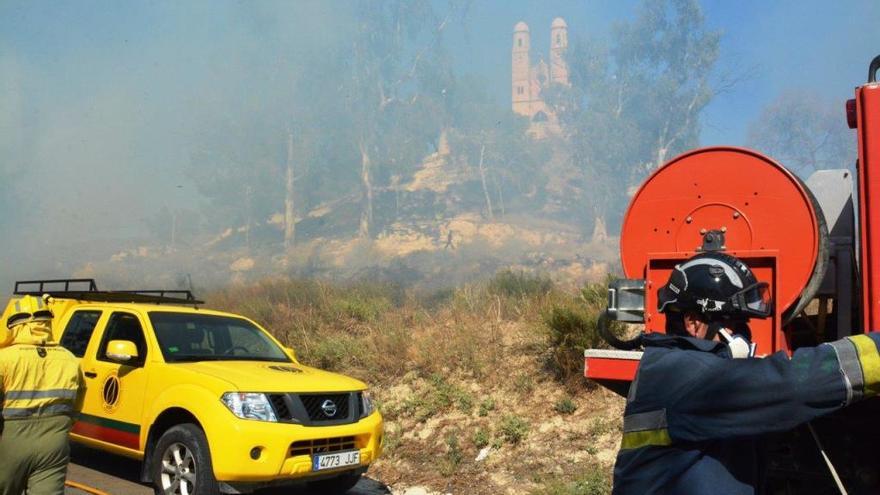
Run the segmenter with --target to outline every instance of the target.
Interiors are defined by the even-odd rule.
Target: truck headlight
[[[374,406],[368,391],[365,390],[359,393],[361,404],[361,414],[359,419],[365,418],[374,412]]]
[[[227,392],[220,399],[228,409],[236,416],[243,419],[277,422],[277,418],[273,409],[265,393],[253,393]]]

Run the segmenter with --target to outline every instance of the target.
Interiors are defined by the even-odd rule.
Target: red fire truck
[[[876,82],[880,55],[870,63],[868,82],[855,89],[855,98],[846,102],[846,120],[857,133],[858,161],[853,170],[821,170],[803,181],[781,164],[756,151],[730,147],[701,148],[678,156],[653,173],[635,194],[623,222],[620,240],[621,262],[625,278],[611,282],[605,320],[644,325],[644,332],[664,332],[665,319],[657,310],[657,289],[667,282],[674,265],[700,252],[719,250],[746,261],[760,281],[769,283],[776,309],[770,318],[750,322],[757,356],[780,352],[790,353],[802,346],[811,346],[864,332],[880,330],[880,83]],[[762,491],[775,494],[880,493],[880,399],[870,399],[820,420],[805,428],[763,439],[767,479]],[[585,353],[585,376],[624,395],[636,372],[641,354],[635,341],[604,332],[614,349],[588,349]]]

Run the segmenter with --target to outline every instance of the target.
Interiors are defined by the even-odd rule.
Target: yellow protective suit
[[[0,415],[0,495],[20,495],[26,488],[28,495],[62,494],[69,456],[68,435],[76,412],[81,381],[78,360],[68,351],[50,340],[51,333],[50,322],[45,320],[37,321],[31,319],[10,328],[9,345],[0,349],[0,398],[2,402]]]

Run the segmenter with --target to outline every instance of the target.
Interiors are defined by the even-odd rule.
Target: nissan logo
[[[329,418],[331,418],[335,416],[337,412],[337,406],[333,401],[328,399],[321,404],[321,408],[324,414]]]

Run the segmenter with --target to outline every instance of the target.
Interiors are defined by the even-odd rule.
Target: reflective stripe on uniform
[[[662,409],[660,410],[631,414],[624,417],[624,433],[621,446],[621,450],[640,448],[650,446],[667,446],[672,444],[668,431],[667,425],[666,410]]]
[[[18,344],[0,349],[0,372],[3,390],[0,394],[0,415],[7,419],[35,418],[73,413],[80,386],[80,372],[78,360],[67,350],[56,345],[40,346]]]
[[[865,397],[871,397],[880,394],[880,355],[878,352],[877,346],[872,338],[866,335],[861,335],[847,338],[856,346],[864,380],[864,393]]]
[[[56,389],[52,390],[17,390],[5,392],[3,396],[5,401],[22,400],[29,400],[46,398],[75,399],[77,395],[77,390],[63,389]]]
[[[668,446],[672,444],[671,438],[668,433],[668,429],[664,428],[663,429],[638,431],[636,432],[624,433],[621,445],[621,450],[625,450],[641,448],[651,446]]]
[[[847,389],[847,405],[862,398],[864,394],[864,377],[858,353],[854,343],[848,339],[844,339],[827,344],[833,348],[838,359],[840,369],[844,377],[845,384]]]
[[[2,417],[5,419],[15,419],[32,417],[37,416],[47,416],[65,414],[73,414],[74,410],[74,406],[72,401],[66,401],[62,403],[55,403],[43,406],[38,406],[26,408],[4,408],[2,411]]]
[[[667,428],[666,409],[632,414],[624,416],[624,433],[639,431]]]

